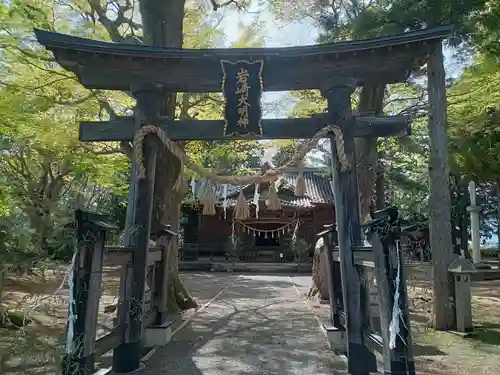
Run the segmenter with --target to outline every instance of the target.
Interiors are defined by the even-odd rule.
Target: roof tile
[[[277,182],[278,195],[284,207],[298,207],[307,208],[312,207],[318,204],[333,204],[334,200],[332,180],[328,177],[318,171],[307,170],[303,172],[306,190],[305,196],[301,197],[294,196],[294,190],[298,175],[298,171],[287,171]],[[233,206],[242,187],[228,185],[228,205]],[[207,186],[213,187],[214,184],[206,180],[198,180],[196,183],[196,191],[198,196]],[[224,189],[222,185],[216,185],[215,194],[221,205],[224,199],[223,194]],[[244,193],[248,203],[253,203],[253,189],[249,186],[245,186],[243,190],[248,190]],[[268,191],[266,187],[265,191],[261,191],[260,200],[266,200]]]

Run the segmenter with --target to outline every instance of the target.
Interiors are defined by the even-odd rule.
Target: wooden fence
[[[142,303],[142,311],[133,311],[131,297],[133,290],[132,265],[134,261],[134,249],[123,247],[105,247],[107,232],[118,229],[108,223],[105,216],[88,213],[78,210],[76,214],[78,244],[75,252],[70,283],[70,297],[66,348],[62,366],[62,375],[87,375],[93,373],[96,359],[113,349],[113,369],[118,372],[127,372],[131,341],[136,342],[142,340],[142,332],[131,332],[130,322],[138,317],[142,319],[143,327],[160,326],[166,322],[166,296],[165,279],[166,247],[150,248],[147,259],[147,270],[146,289]],[[96,338],[99,304],[101,297],[103,270],[105,266],[118,266],[120,270],[119,298],[117,305],[117,315],[112,331],[103,336]],[[163,227],[156,235],[166,237],[167,241],[175,234]]]
[[[397,211],[380,211],[378,218],[368,225],[372,246],[352,246],[352,253],[354,257],[354,269],[350,269],[338,248],[336,230],[332,227],[318,235],[323,236],[328,262],[327,272],[330,298],[330,325],[325,327],[333,349],[347,356],[348,374],[377,374],[377,360],[374,352],[381,353],[383,360],[383,374],[396,374],[415,375],[415,368],[412,352],[412,342],[409,322],[404,261],[402,251],[396,244],[399,234],[397,222]],[[371,253],[372,261],[359,259],[358,254]],[[372,281],[375,275],[376,282]]]

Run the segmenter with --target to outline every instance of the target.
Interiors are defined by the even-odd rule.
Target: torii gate
[[[39,30],[34,30],[38,41],[53,53],[61,66],[75,73],[85,88],[130,91],[137,100],[137,115],[99,122],[82,122],[80,126],[80,140],[85,142],[96,141],[132,141],[138,128],[147,125],[153,125],[163,129],[172,140],[292,139],[311,138],[327,124],[337,124],[343,135],[345,155],[351,167],[347,171],[341,168],[339,160],[334,156],[335,192],[343,284],[348,342],[347,352],[357,357],[355,361],[349,361],[349,373],[358,375],[376,371],[376,362],[373,354],[363,350],[360,313],[360,282],[356,273],[351,245],[357,241],[361,232],[358,206],[356,166],[354,162],[354,137],[369,137],[403,136],[410,133],[409,120],[402,116],[378,117],[365,113],[352,113],[350,97],[356,87],[369,84],[387,84],[407,81],[413,67],[420,66],[432,55],[428,69],[439,76],[436,82],[430,83],[431,113],[441,122],[442,112],[437,108],[444,104],[441,41],[451,33],[451,27],[442,26],[407,33],[362,40],[300,47],[272,48],[212,49],[195,50],[109,43]],[[226,108],[226,120],[175,120],[158,115],[165,92],[185,92],[196,93],[224,91],[224,80],[237,78],[227,76],[223,66],[246,67],[252,76],[252,66],[258,62],[261,68],[252,78],[258,77],[263,83],[261,90],[270,91],[320,89],[328,102],[328,113],[314,115],[309,118],[260,120],[260,113],[250,111],[245,129],[236,127],[236,108]],[[134,282],[126,342],[119,349],[120,357],[115,363],[115,372],[127,372],[139,369],[143,324],[140,315],[144,294],[154,186],[154,173],[156,162],[156,148],[151,137],[146,137],[144,144],[146,175],[138,184],[134,225],[138,230],[134,232],[135,251],[133,268]],[[334,141],[332,151],[337,152]],[[231,96],[226,92],[226,101]],[[260,111],[260,91],[258,96]]]

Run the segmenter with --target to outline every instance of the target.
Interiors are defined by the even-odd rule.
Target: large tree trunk
[[[500,179],[496,181],[496,187],[495,185],[496,194],[497,214],[497,230],[498,246],[498,256],[499,266],[500,264]]]
[[[180,161],[170,152],[166,152],[158,159],[158,163],[165,168],[162,173],[158,173],[158,177],[155,182],[155,186],[160,190],[155,196],[155,209],[153,213],[153,222],[158,223],[171,225],[171,230],[178,233],[180,228],[180,211],[183,193],[174,191],[172,187],[181,169]],[[167,296],[168,312],[175,313],[199,306],[191,296],[184,286],[179,276],[178,261],[178,237],[176,236],[169,241],[167,258],[168,270],[167,279],[168,283]],[[163,190],[161,187],[169,187],[167,194],[162,194]]]
[[[316,243],[314,249],[312,270],[312,274],[313,284],[310,288],[307,294],[307,298],[311,299],[317,296],[320,302],[329,301],[329,293],[328,284],[327,269],[328,263],[325,251],[326,246],[324,246],[324,241],[321,237]]]
[[[375,188],[375,209],[383,209],[385,206],[385,174],[384,167],[380,160],[383,155],[380,151],[377,156],[378,160],[378,166],[376,175]]]
[[[367,138],[356,138],[355,143],[356,159],[358,175],[358,188],[360,204],[359,203],[361,222],[365,221],[370,212],[370,208],[373,204],[374,198],[374,185],[376,174],[378,168],[377,147],[377,137],[369,137]],[[373,111],[378,116],[382,113],[385,90],[385,85],[376,85],[372,86],[364,86],[361,91],[359,98],[358,112]]]
[[[140,0],[140,9],[144,34],[144,43],[162,47],[173,47],[178,48],[182,46],[184,13],[185,0],[160,1],[156,0]],[[181,169],[180,161],[167,150],[164,147],[158,156],[155,184],[155,190],[153,220],[153,227],[159,224],[170,224],[173,231],[179,232],[180,208],[183,195],[173,191],[173,185]],[[178,242],[176,237],[171,240],[168,250],[168,292],[167,296],[169,308],[169,312],[175,313],[181,310],[198,307],[196,303],[185,288],[179,277],[178,266]],[[175,111],[176,93],[166,93],[162,116],[174,117]]]
[[[429,144],[430,148],[429,159],[429,219],[430,245],[432,253],[433,274],[434,312],[433,320],[434,328],[438,330],[448,330],[453,328],[454,323],[453,282],[448,271],[448,267],[456,257],[453,251],[451,232],[451,219],[450,174],[448,161],[446,102],[445,72],[443,64],[443,56],[441,43],[434,45],[434,51],[430,54],[427,66],[429,107]]]

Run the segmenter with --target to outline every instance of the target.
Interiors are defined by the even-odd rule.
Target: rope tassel
[[[302,160],[298,162],[298,167],[299,171],[298,176],[296,180],[294,195],[298,197],[301,197],[306,195],[306,187],[304,178],[303,173],[303,160]]]
[[[223,189],[223,196],[224,198],[222,206],[223,206],[224,215],[224,219],[227,219],[227,213],[228,203],[227,199],[228,191],[228,185],[226,184],[224,184]]]
[[[250,216],[250,211],[249,206],[247,202],[243,193],[243,187],[241,187],[239,195],[234,208],[234,218],[237,220],[245,220],[249,218]]]
[[[183,173],[183,169],[181,166],[181,169],[173,186],[173,190],[178,193],[184,194],[186,191],[186,184]]]
[[[397,259],[398,263],[397,274],[395,282],[395,290],[393,298],[393,302],[392,317],[389,326],[389,348],[393,350],[396,346],[396,340],[399,335],[400,337],[400,321],[402,321],[403,315],[402,311],[400,307],[400,291],[399,291],[401,279],[401,269],[400,250],[398,244],[396,249],[397,253]],[[399,338],[403,339],[402,337]]]
[[[279,198],[277,194],[276,187],[274,182],[270,182],[269,193],[268,198],[266,201],[267,208],[272,211],[277,211],[281,209],[281,203]]]
[[[255,184],[255,188],[254,193],[253,203],[255,206],[256,219],[257,218],[259,218],[259,184]]]
[[[196,199],[196,180],[194,176],[193,176],[190,183],[191,191],[194,199],[195,197]]]
[[[216,210],[215,206],[217,202],[213,189],[211,187],[207,187],[202,203],[203,205],[203,209],[202,213],[203,215],[212,216],[216,214]]]

